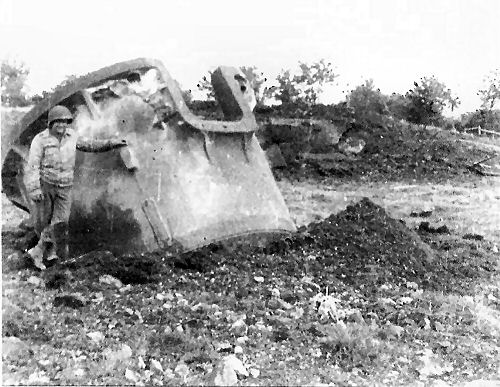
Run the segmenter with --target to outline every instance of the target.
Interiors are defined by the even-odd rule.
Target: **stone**
[[[28,354],[29,350],[29,346],[25,342],[18,338],[13,336],[8,337],[2,337],[2,356],[7,357],[24,357]]]
[[[249,376],[249,372],[243,364],[237,357],[233,355],[229,355],[221,360],[214,368],[212,372],[208,376],[207,384],[218,386],[232,386],[238,384],[238,374],[247,377]]]
[[[27,280],[27,282],[33,285],[38,287],[39,286],[43,283],[43,280],[36,276],[30,276]]]
[[[150,369],[154,369],[162,373],[164,373],[163,367],[159,361],[155,359],[151,359],[150,362]]]
[[[88,337],[93,341],[96,343],[102,342],[101,341],[105,338],[103,334],[101,332],[95,331],[96,332],[91,332],[87,333],[87,337]]]
[[[344,141],[340,142],[338,146],[339,150],[346,154],[359,154],[364,148],[366,144],[366,143],[363,139],[359,139],[350,137]]]
[[[117,350],[112,350],[108,348],[104,352],[104,358],[106,363],[109,367],[113,367],[118,364],[128,361],[132,355],[132,350],[128,345],[124,344]]]
[[[101,283],[111,285],[117,288],[121,288],[123,285],[123,283],[118,279],[110,275],[106,274],[99,277],[99,283]]]

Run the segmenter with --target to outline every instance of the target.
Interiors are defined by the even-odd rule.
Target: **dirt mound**
[[[323,288],[337,284],[360,286],[379,286],[386,283],[403,284],[409,281],[416,283],[425,288],[444,290],[450,288],[456,289],[475,278],[488,274],[496,264],[494,258],[484,254],[480,265],[472,265],[465,257],[478,255],[474,245],[469,246],[465,244],[460,247],[460,254],[450,256],[450,243],[456,244],[455,239],[460,237],[447,234],[421,233],[410,229],[401,221],[390,217],[383,208],[365,198],[355,204],[349,206],[342,212],[300,228],[296,234],[275,240],[260,248],[229,250],[223,245],[210,245],[203,249],[180,256],[174,265],[180,270],[193,270],[209,273],[221,273],[221,269],[245,277],[245,273],[253,272],[263,276],[279,276],[288,282],[292,276],[300,280],[304,275],[315,278],[315,282]]]
[[[333,162],[329,160],[307,160],[298,168],[277,172],[287,178],[303,178],[314,177],[323,179],[333,177],[337,179],[345,177],[351,180],[359,178],[370,178],[370,180],[394,180],[423,179],[435,181],[445,180],[461,176],[474,177],[475,173],[470,171],[469,165],[494,154],[465,144],[455,135],[446,131],[427,130],[418,126],[395,122],[392,126],[373,128],[369,131],[350,131],[344,135],[365,140],[366,145],[362,152],[356,156]]]
[[[268,252],[293,254],[302,253],[306,256],[316,256],[315,261],[320,270],[330,271],[348,282],[354,282],[361,276],[373,277],[374,280],[384,282],[390,277],[401,277],[410,278],[423,276],[428,266],[435,258],[432,249],[420,239],[417,233],[407,228],[402,222],[390,217],[383,208],[365,198],[354,205],[349,206],[343,211],[319,222],[315,222],[301,228],[298,233],[288,240],[278,242],[268,246]]]

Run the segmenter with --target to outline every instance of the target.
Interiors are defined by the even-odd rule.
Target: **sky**
[[[81,75],[116,62],[142,57],[160,59],[173,77],[186,89],[195,89],[201,77],[220,65],[256,66],[272,81],[282,69],[297,70],[298,61],[313,62],[323,58],[332,63],[338,75],[337,84],[325,90],[321,102],[334,103],[344,99],[347,92],[370,78],[383,93],[406,93],[420,77],[433,75],[461,99],[461,104],[453,115],[477,109],[481,105],[477,93],[488,73],[500,67],[500,0],[246,0],[157,1],[101,0],[71,1],[53,0],[0,0],[0,53],[2,58],[24,62],[31,71],[27,83],[30,95],[51,89],[71,74]]]

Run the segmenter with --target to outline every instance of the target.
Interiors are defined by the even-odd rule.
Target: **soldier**
[[[71,197],[76,154],[76,150],[87,152],[102,152],[128,145],[125,140],[110,139],[106,140],[88,139],[81,137],[70,127],[73,117],[70,111],[66,107],[57,105],[48,112],[48,128],[36,135],[31,144],[27,167],[25,171],[25,182],[29,197],[34,203],[35,218],[37,219],[36,230],[40,237],[37,245],[27,252],[38,269],[42,270],[46,268],[43,262],[44,255],[47,254],[46,260],[67,259],[69,253],[68,248],[68,223],[71,206]]]

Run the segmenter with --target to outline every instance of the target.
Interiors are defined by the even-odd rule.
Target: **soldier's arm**
[[[43,154],[43,149],[42,144],[39,137],[37,135],[33,140],[31,144],[28,159],[24,173],[25,183],[28,194],[32,197],[41,194],[40,179],[40,172],[41,162]]]
[[[93,139],[79,136],[76,145],[77,150],[85,152],[105,152],[117,148],[122,147],[127,145],[126,140],[116,139]]]

